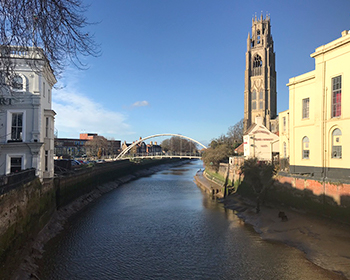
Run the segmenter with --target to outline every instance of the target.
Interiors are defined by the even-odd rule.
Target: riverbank
[[[35,239],[27,243],[27,244],[21,253],[18,269],[11,275],[1,275],[0,279],[21,280],[29,280],[40,279],[37,275],[36,271],[37,269],[36,260],[41,258],[44,252],[44,247],[47,242],[61,232],[64,228],[64,226],[69,218],[81,210],[86,206],[100,197],[104,194],[117,188],[124,184],[142,177],[148,176],[165,169],[182,165],[188,163],[188,161],[176,161],[178,162],[164,164],[150,167],[150,168],[140,170],[131,175],[127,175],[111,182],[105,183],[98,186],[92,191],[82,196],[65,206],[56,211],[50,220],[40,232]]]
[[[315,264],[325,269],[350,279],[350,226],[335,222],[331,220],[296,211],[292,209],[285,209],[280,207],[268,206],[261,206],[261,211],[257,214],[255,208],[255,203],[237,194],[235,194],[221,200],[225,207],[236,211],[237,216],[243,220],[246,224],[251,225],[263,240],[281,242],[296,248],[305,253],[306,258]],[[197,173],[196,178],[196,182],[200,181],[201,188],[211,189],[211,182],[206,180],[201,173]],[[279,212],[284,212],[289,221],[283,221],[279,216]]]

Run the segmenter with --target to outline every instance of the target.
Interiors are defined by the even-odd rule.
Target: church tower
[[[265,20],[262,14],[260,19],[255,16],[252,20],[252,36],[248,32],[246,59],[245,80],[244,103],[244,132],[248,129],[258,116],[263,117],[263,123],[270,131],[275,129],[271,124],[271,120],[275,119],[277,115],[277,102],[276,81],[275,60],[275,56],[271,31],[270,18],[267,14]]]

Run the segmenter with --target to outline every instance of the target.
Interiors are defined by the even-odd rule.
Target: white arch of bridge
[[[134,147],[138,144],[145,141],[146,140],[153,138],[167,136],[173,136],[183,138],[191,141],[201,146],[205,149],[207,149],[207,147],[198,141],[189,137],[183,135],[177,134],[168,133],[164,133],[162,134],[157,134],[153,135],[140,139],[137,141],[133,143],[120,153],[116,158],[116,159],[120,159],[128,152]]]

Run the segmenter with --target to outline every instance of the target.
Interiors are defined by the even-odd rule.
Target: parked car
[[[72,159],[71,161],[71,165],[72,167],[81,165],[82,163],[77,160]]]

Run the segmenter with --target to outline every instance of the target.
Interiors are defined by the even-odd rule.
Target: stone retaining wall
[[[75,173],[42,182],[37,178],[8,191],[0,196],[0,276],[11,271],[13,265],[16,265],[17,261],[11,261],[17,259],[22,248],[27,241],[35,237],[38,233],[50,219],[57,209],[66,205],[81,196],[90,192],[101,184],[147,169],[151,167],[176,161],[176,159],[148,160],[138,163],[134,163],[126,160],[96,164],[95,167],[83,169]]]

